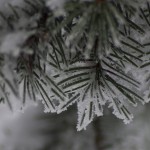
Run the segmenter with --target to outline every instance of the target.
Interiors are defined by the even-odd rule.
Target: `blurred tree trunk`
[[[95,142],[95,149],[98,150],[102,150],[102,147],[101,149],[102,145],[101,144],[103,140],[103,137],[101,133],[103,132],[101,132],[100,123],[100,119],[98,118],[94,120],[93,123],[93,127],[95,134],[95,140],[94,138]]]

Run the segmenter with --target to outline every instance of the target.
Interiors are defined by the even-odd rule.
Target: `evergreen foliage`
[[[133,1],[124,0],[68,0],[60,2],[59,0],[23,0],[20,5],[14,1],[7,3],[8,12],[4,10],[0,11],[0,70],[0,82],[1,102],[7,103],[10,109],[14,109],[14,103],[11,98],[15,96],[21,101],[23,107],[31,100],[36,101],[40,99],[44,104],[46,112],[55,112],[60,113],[65,110],[71,105],[76,103],[78,107],[78,122],[77,129],[81,130],[87,126],[92,121],[94,117],[103,115],[103,109],[105,105],[112,109],[113,114],[127,123],[131,121],[133,117],[129,110],[130,105],[137,106],[138,102],[147,103],[150,95],[149,88],[150,76],[149,67],[150,63],[149,40],[150,14],[150,6],[149,1],[144,2],[139,0],[131,0]]]

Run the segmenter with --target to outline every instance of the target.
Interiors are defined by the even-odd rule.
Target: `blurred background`
[[[0,105],[0,150],[149,150],[150,146],[150,121],[149,112],[150,105],[144,106],[138,108],[133,122],[128,125],[124,125],[122,121],[116,118],[108,112],[106,111],[104,117],[100,117],[94,120],[87,128],[88,129],[78,132],[77,133],[76,126],[77,116],[76,111],[76,107],[74,106],[63,113],[58,115],[57,114],[45,113],[43,111],[43,107],[41,103],[38,105],[33,105],[25,109],[24,113],[20,112],[11,112],[9,108],[5,105]]]

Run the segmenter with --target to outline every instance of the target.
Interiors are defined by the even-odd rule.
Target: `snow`
[[[31,34],[30,32],[28,33],[25,31],[19,31],[21,32],[10,33],[7,35],[6,35],[2,41],[2,43],[0,49],[1,53],[4,53],[9,54],[15,57],[17,57],[21,51],[21,49],[23,45],[27,39]]]

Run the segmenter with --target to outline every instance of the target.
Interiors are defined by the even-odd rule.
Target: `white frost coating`
[[[87,95],[86,95],[84,100],[82,102],[82,94],[81,92],[81,97],[79,101],[78,102],[77,107],[78,105],[78,119],[77,130],[79,131],[83,129],[86,129],[87,125],[93,120],[95,115],[98,116],[102,116],[103,114],[103,107],[102,109],[103,105],[102,107],[103,104],[100,103],[100,96],[99,98],[93,97],[91,97],[91,95],[87,93]],[[96,93],[95,94],[96,96]]]
[[[78,124],[77,128],[80,130],[88,125],[93,119],[95,115],[99,116],[103,115],[103,110],[102,106],[107,103],[109,103],[109,107],[113,107],[113,113],[119,118],[123,119],[125,123],[127,123],[132,120],[133,116],[125,109],[123,101],[127,101],[111,84],[111,86],[116,94],[110,95],[104,91],[109,88],[102,89],[104,100],[102,100],[102,96],[98,93],[98,89],[91,97],[90,92],[87,92],[85,99],[82,101],[83,94],[85,91],[85,89],[80,89],[76,91],[80,93],[79,99],[74,99],[69,102],[70,99],[67,99],[58,89],[58,93],[62,96],[65,101],[61,101],[61,99],[56,97],[60,104],[57,108],[57,114],[65,110],[70,106],[76,102],[78,106]],[[20,53],[21,49],[20,49],[22,45],[30,35],[24,31],[17,31],[13,33],[9,33],[9,32],[3,37],[2,35],[1,42],[0,51],[3,53],[10,54],[16,57]],[[136,69],[130,65],[126,65],[124,70],[126,74],[132,74],[141,83],[143,83],[142,90],[146,92],[144,92],[144,96],[145,102],[149,102],[149,91],[148,93],[149,87],[149,82],[145,85],[145,76],[149,76],[149,72],[146,70],[140,68]],[[67,37],[66,43],[68,47],[72,42],[77,43],[74,38],[82,34],[82,31],[86,24],[86,20],[88,17],[86,13],[84,17],[76,20],[75,19],[76,23],[81,25],[79,29],[76,25],[74,28],[71,35]],[[66,0],[47,0],[47,6],[54,11],[54,13],[56,16],[64,14],[63,5]],[[27,23],[33,24],[32,23],[36,22],[32,17],[28,23],[28,19],[21,18],[15,29],[23,28],[29,24]],[[52,105],[45,95],[44,97],[46,99],[42,101],[45,107],[45,112],[55,112],[56,110],[52,106]],[[120,46],[117,35],[115,29],[112,25],[110,29],[111,30],[114,42],[118,46]],[[69,65],[70,69],[81,66],[89,66],[96,65],[89,62],[85,63],[76,63],[70,66]],[[65,92],[68,90],[73,91],[73,88],[77,88],[88,82],[84,80],[82,83],[74,84],[74,87],[69,86],[65,88]],[[1,0],[1,6],[7,2],[11,2],[14,5],[21,5],[22,1],[16,0],[9,0],[7,1]],[[109,75],[116,81],[122,85],[131,88],[129,84],[128,86],[123,80],[123,82],[119,79],[110,74],[106,74]],[[79,78],[83,79],[90,76],[90,81],[87,83],[92,83],[96,75],[91,73],[83,78],[81,77]],[[62,73],[63,72],[59,72],[61,77],[56,81],[60,81],[65,78],[69,76],[69,74]],[[150,39],[149,38],[148,34],[143,37],[137,40],[143,42]],[[51,90],[45,86],[44,89],[48,94],[49,96],[53,96]],[[90,49],[92,48],[93,44],[92,38],[87,44],[87,48]],[[116,98],[116,96],[121,104],[116,105],[112,98]],[[56,86],[49,81],[50,86],[57,91]],[[130,52],[131,48],[121,47],[126,49],[126,53]],[[54,75],[54,69],[49,67],[52,75]],[[72,72],[71,75],[75,75],[82,72],[82,70],[76,73]],[[10,74],[6,74],[6,78],[10,79]],[[61,65],[61,68],[66,69],[66,65]],[[110,68],[105,66],[104,70],[105,69],[112,71]],[[16,107],[20,107],[20,104],[14,103]],[[102,59],[102,55],[103,54],[99,53],[99,58]],[[123,55],[120,54],[119,58],[124,59]],[[44,98],[38,94],[39,100]],[[89,57],[89,52],[87,50],[86,57]],[[39,13],[35,17],[40,18]],[[73,80],[67,82],[67,84],[70,84]],[[137,45],[131,44],[132,45],[138,48]],[[44,48],[39,46],[39,49],[44,49]],[[111,66],[116,66],[112,62]],[[53,82],[56,79],[51,78]],[[143,59],[147,60],[147,56]],[[107,56],[108,55],[112,52],[108,52]],[[76,78],[75,82],[79,81]],[[64,85],[61,85],[62,90]],[[112,60],[117,61],[115,58]],[[115,16],[119,18],[121,16]],[[138,37],[136,33],[135,37]],[[76,48],[70,48],[73,50]],[[135,51],[131,50],[134,52],[133,54],[135,54]],[[127,59],[130,59],[129,55]],[[34,28],[37,24],[35,23]],[[5,67],[3,71],[5,72]],[[103,83],[105,86],[107,84]],[[137,63],[139,67],[140,65]],[[50,98],[52,101],[54,100]],[[60,47],[55,46],[58,48]],[[119,73],[116,74],[119,75]],[[88,1],[90,0],[85,0]]]
[[[79,100],[79,97],[77,93],[73,94],[72,98],[68,99],[70,98],[64,99],[64,101],[61,101],[60,99],[60,103],[58,107],[57,108],[57,112],[58,114],[66,110],[67,110],[67,108],[75,103],[75,102]],[[78,97],[75,99],[73,99],[74,97]]]
[[[85,100],[88,102],[86,103],[81,103],[83,102],[78,103],[78,121],[77,130],[79,131],[83,129],[85,130],[87,126],[93,119],[93,113],[91,113],[91,117],[89,119],[90,114],[89,116],[90,110],[89,105],[90,107],[90,103],[89,99]]]
[[[150,102],[150,88],[147,89],[149,90],[144,91],[144,98],[143,96],[145,103],[146,103]]]

